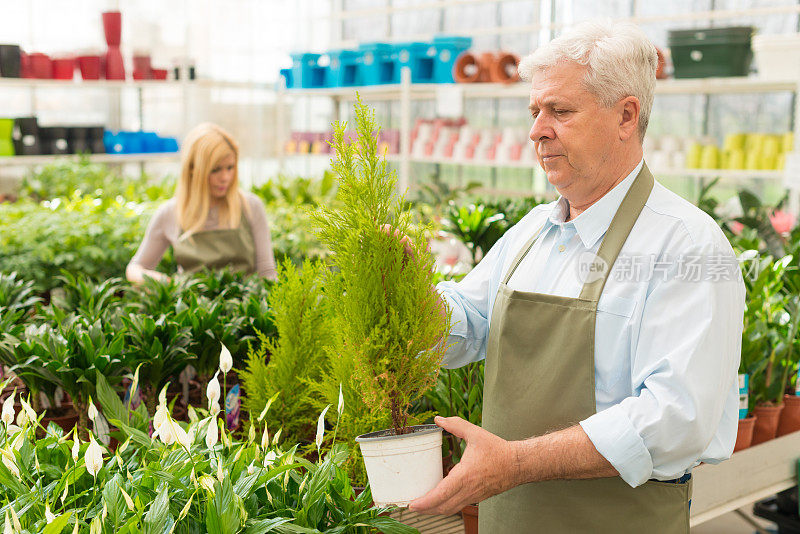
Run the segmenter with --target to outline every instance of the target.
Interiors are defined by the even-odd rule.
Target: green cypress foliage
[[[246,395],[243,402],[252,417],[256,417],[264,408],[268,399],[278,392],[278,396],[267,414],[268,427],[274,431],[281,427],[287,443],[313,441],[318,412],[313,404],[304,381],[315,382],[319,380],[326,358],[325,348],[332,344],[332,331],[329,312],[322,289],[323,272],[327,268],[322,264],[306,260],[300,269],[296,268],[289,259],[280,266],[279,280],[272,290],[269,299],[278,333],[277,340],[259,334],[260,345],[258,349],[249,349],[245,369],[240,374]]]
[[[332,312],[332,323],[335,334],[334,355],[353,363],[353,379],[360,386],[366,406],[389,414],[394,431],[399,434],[406,432],[410,405],[435,383],[442,357],[446,348],[442,340],[450,328],[450,316],[442,312],[441,301],[433,289],[433,259],[425,246],[428,228],[413,226],[411,214],[403,209],[405,199],[395,194],[396,176],[378,154],[375,114],[359,99],[355,107],[356,140],[345,140],[346,123],[336,122],[333,146],[337,156],[331,165],[340,182],[335,207],[322,206],[314,214],[321,241],[332,251],[329,260],[334,268],[327,274],[325,286]],[[398,235],[407,235],[415,246],[412,254],[407,254],[400,239],[384,228],[389,224]]]

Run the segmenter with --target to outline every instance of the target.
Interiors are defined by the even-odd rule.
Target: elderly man
[[[437,424],[467,441],[463,459],[433,491],[411,503],[410,509],[430,513],[452,513],[469,503],[479,502],[481,534],[520,532],[574,533],[627,532],[689,533],[691,469],[701,462],[717,463],[731,456],[737,430],[738,394],[736,376],[740,353],[744,290],[734,252],[713,219],[654,180],[643,159],[642,143],[653,102],[657,57],[655,48],[637,26],[609,22],[587,22],[535,51],[519,67],[524,79],[530,81],[531,138],[548,179],[562,195],[557,201],[536,207],[489,251],[485,258],[460,282],[437,286],[455,318],[445,367],[457,367],[486,357],[483,429],[458,418],[437,418]]]

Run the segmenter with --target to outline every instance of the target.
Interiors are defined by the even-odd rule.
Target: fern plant
[[[321,206],[314,214],[321,241],[331,250],[330,261],[333,268],[327,278],[325,286],[333,313],[333,324],[336,335],[335,354],[354,362],[353,377],[360,383],[367,407],[388,412],[395,434],[406,434],[410,405],[435,383],[442,357],[446,348],[441,341],[450,327],[450,319],[433,287],[433,257],[421,246],[415,251],[406,251],[406,244],[394,235],[406,235],[418,246],[426,242],[427,227],[413,226],[411,213],[404,209],[405,199],[395,194],[396,176],[378,154],[377,139],[378,130],[373,112],[359,98],[355,107],[356,138],[352,142],[345,139],[346,123],[335,122],[333,171],[339,178],[337,203],[331,206]]]
[[[317,412],[303,384],[304,380],[314,382],[318,380],[325,362],[326,350],[332,343],[332,329],[328,307],[323,293],[322,276],[324,265],[306,260],[300,270],[287,260],[279,268],[279,280],[272,290],[270,301],[278,334],[277,340],[259,332],[259,346],[248,351],[245,370],[239,373],[246,395],[243,406],[252,414],[259,414],[273,395],[280,393],[269,411],[267,422],[272,429],[283,428],[283,434],[289,442],[310,442],[314,435],[314,423]]]

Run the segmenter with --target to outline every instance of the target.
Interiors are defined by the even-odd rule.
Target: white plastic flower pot
[[[411,433],[395,436],[390,429],[361,435],[357,438],[365,464],[374,502],[379,506],[395,505],[405,507],[413,500],[422,496],[435,487],[443,479],[442,444],[442,429],[436,425],[420,425],[409,427]]]

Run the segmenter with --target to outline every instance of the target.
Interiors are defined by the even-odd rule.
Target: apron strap
[[[597,255],[604,270],[602,278],[585,282],[580,295],[581,299],[597,302],[601,296],[602,291],[620,251],[647,201],[654,185],[654,179],[646,164],[643,165],[642,169],[635,179],[614,216],[599,249]]]
[[[540,235],[546,223],[544,223],[525,244],[515,258],[507,274],[503,280],[501,285],[507,285],[512,276],[524,257],[525,257],[532,247],[534,243]]]
[[[580,295],[581,299],[598,301],[613,265],[628,235],[651,193],[654,183],[654,179],[645,162],[642,168],[628,191],[610,224],[599,250],[597,256],[605,262],[604,277],[584,284]],[[508,272],[501,283],[507,285],[512,276],[544,229],[545,222],[525,244],[515,258]]]

